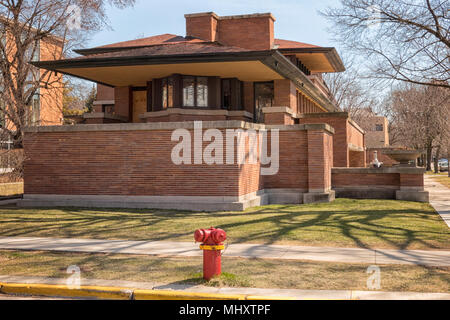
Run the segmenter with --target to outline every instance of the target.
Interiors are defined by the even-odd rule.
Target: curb
[[[239,294],[232,295],[222,294],[215,294],[195,292],[176,291],[168,290],[145,290],[129,288],[92,286],[82,286],[73,289],[63,285],[33,284],[5,283],[0,283],[0,293],[18,295],[30,295],[54,297],[77,298],[86,298],[116,300],[296,300],[296,298],[276,296],[262,296]]]

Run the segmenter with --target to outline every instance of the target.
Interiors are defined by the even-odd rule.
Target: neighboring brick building
[[[373,115],[364,119],[366,127],[365,141],[366,147],[371,148],[384,148],[389,146],[388,120],[386,117]]]
[[[385,150],[391,150],[392,146],[390,146],[389,135],[389,123],[387,118],[383,116],[378,116],[372,113],[373,114],[368,116],[364,119],[365,123],[365,129],[366,161],[366,165],[370,165],[374,160],[375,150],[377,153],[377,157],[378,161],[382,162],[384,166],[390,167],[399,163],[397,162],[385,154],[384,153]]]
[[[26,115],[26,120],[29,125],[47,126],[52,125],[61,125],[63,116],[62,113],[63,89],[62,77],[50,71],[45,79],[49,86],[42,86],[34,95]],[[62,55],[62,41],[55,37],[49,37],[44,40],[40,40],[32,60],[34,61],[45,60],[54,60],[61,59]],[[14,124],[9,120],[5,114],[0,115],[0,128],[4,127],[14,131]],[[36,69],[33,75],[36,79],[41,77],[46,70]],[[6,44],[7,48],[11,47],[10,53],[14,55],[14,45],[7,42],[9,38],[5,37]],[[0,101],[1,107],[10,108],[14,108],[14,106],[4,106],[5,102]]]
[[[340,72],[345,70],[335,49],[274,38],[274,18],[270,13],[221,17],[213,13],[186,14],[186,37],[166,34],[77,51],[81,56],[74,59],[38,62],[37,66],[61,73],[92,80],[99,84],[95,112],[84,115],[84,124],[29,129],[24,141],[29,160],[25,164],[25,195],[21,205],[82,205],[118,207],[150,207],[204,210],[237,210],[270,203],[308,203],[334,200],[332,166],[345,170],[352,166],[365,166],[364,131],[330,101],[328,89],[321,76],[325,72]],[[177,163],[172,158],[179,141],[173,138],[178,129],[189,137],[201,137],[201,143],[182,151],[184,161]],[[251,161],[252,155],[263,149],[266,134],[271,153],[270,165],[278,161],[279,166],[269,174],[263,174],[268,168],[264,158]],[[231,132],[238,136],[223,140],[225,153],[214,148],[214,162],[207,163],[203,157],[214,142]],[[394,178],[392,183],[400,188],[401,180]]]

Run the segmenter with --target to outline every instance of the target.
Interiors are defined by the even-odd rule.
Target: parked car
[[[449,170],[449,166],[448,161],[447,159],[443,159],[439,160],[438,164],[438,168],[440,172],[447,171]]]

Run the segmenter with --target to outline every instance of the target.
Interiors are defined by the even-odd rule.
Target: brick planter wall
[[[428,202],[428,192],[424,191],[424,169],[413,167],[384,167],[379,169],[373,168],[332,168],[332,187],[336,192],[336,197],[341,197],[365,199],[370,198],[408,200],[413,201]]]
[[[164,207],[200,210],[240,210],[249,206],[277,202],[294,201],[302,203],[304,194],[317,193],[307,202],[331,200],[330,191],[331,184],[330,171],[332,160],[332,128],[326,125],[267,126],[235,121],[203,122],[203,130],[215,128],[224,133],[229,129],[278,129],[280,138],[280,167],[278,173],[272,176],[260,176],[260,164],[189,164],[175,165],[171,159],[172,148],[179,142],[170,140],[173,130],[181,127],[193,132],[193,122],[175,123],[159,123],[88,125],[30,128],[25,137],[25,149],[27,160],[25,164],[25,195],[22,205],[78,205]],[[211,143],[203,142],[203,148]],[[276,195],[270,195],[271,189]],[[308,154],[312,160],[308,162]]]

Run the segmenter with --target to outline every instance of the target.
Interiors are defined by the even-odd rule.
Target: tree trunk
[[[434,170],[437,175],[439,172],[439,163],[440,151],[441,147],[439,145],[436,150],[434,162]]]
[[[430,144],[428,144],[426,148],[427,163],[426,164],[426,171],[431,171],[432,154],[432,145]]]

